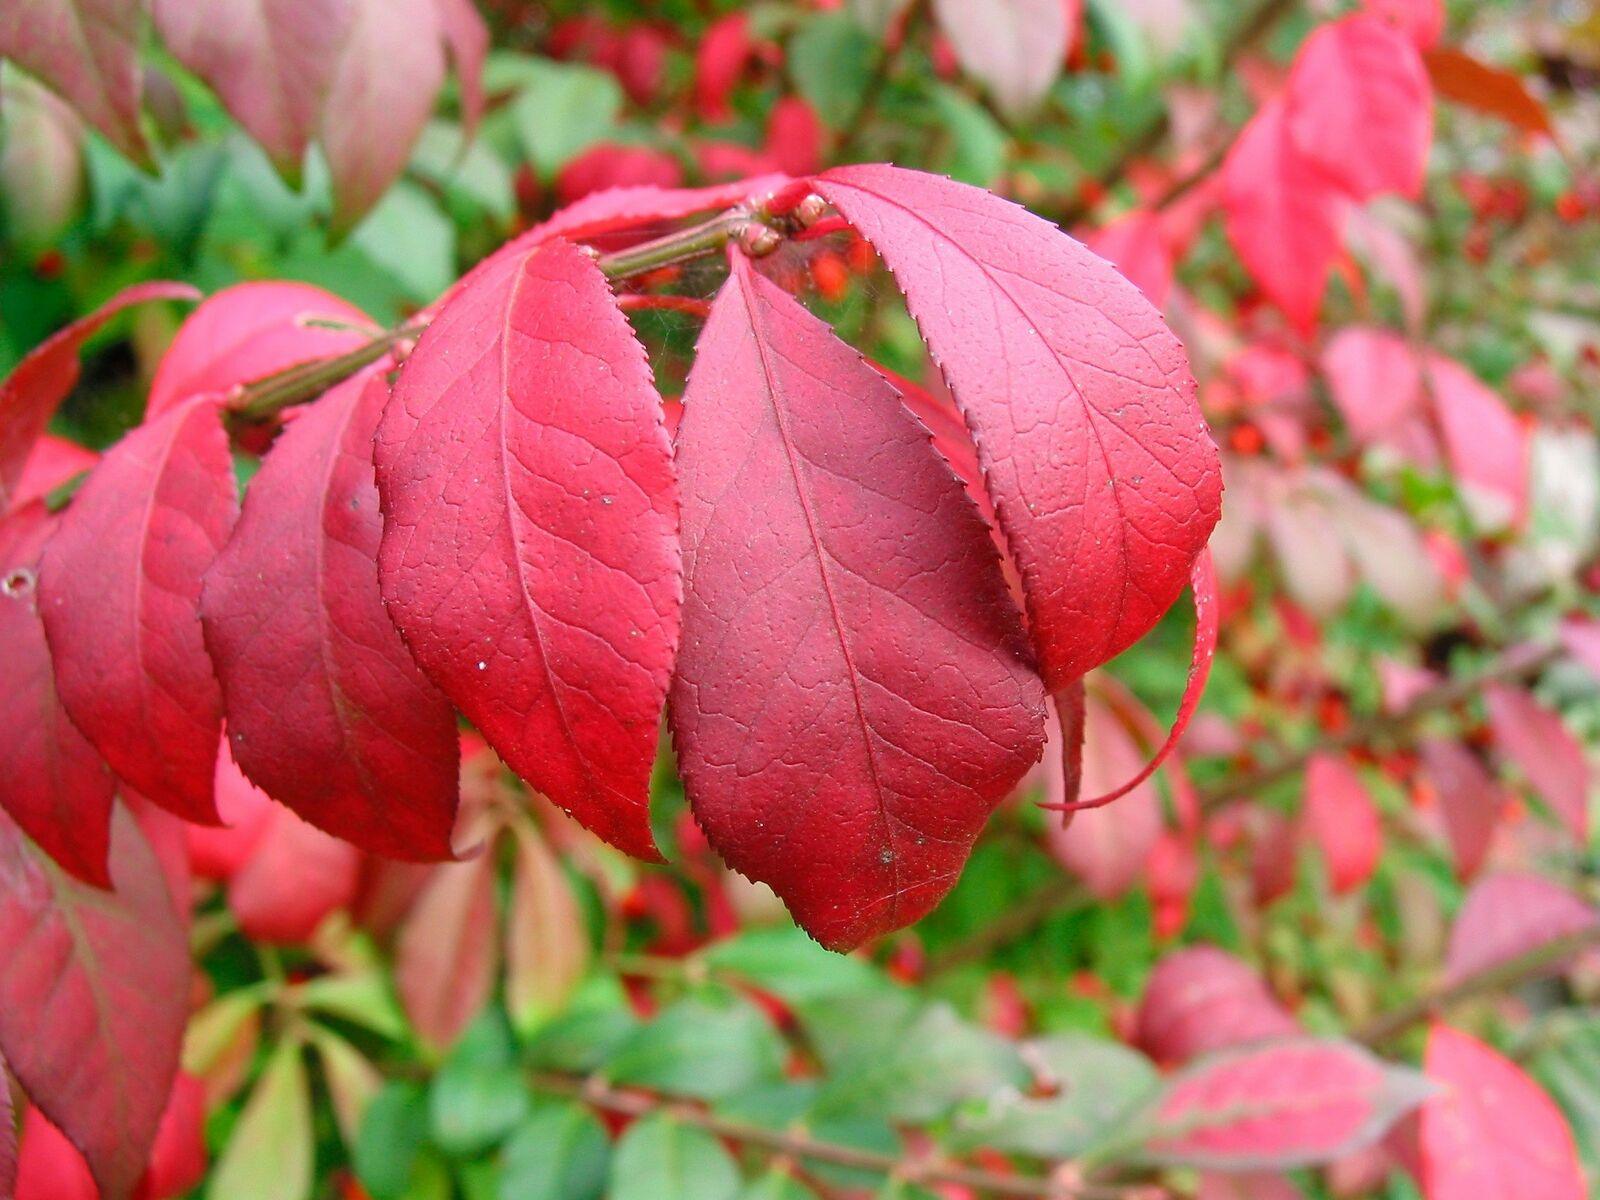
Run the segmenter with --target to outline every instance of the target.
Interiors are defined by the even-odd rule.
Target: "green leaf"
[[[386,1086],[368,1106],[352,1156],[352,1164],[358,1179],[375,1200],[402,1200],[413,1185],[426,1175],[423,1154],[427,1144],[429,1117],[426,1091],[419,1085],[407,1082],[395,1082]]]
[[[416,185],[402,180],[390,188],[376,207],[362,221],[350,237],[350,244],[394,280],[408,297],[420,303],[428,303],[451,285],[456,277],[455,248],[455,227],[430,195]]]
[[[713,968],[731,973],[793,1004],[883,987],[885,977],[865,961],[825,950],[795,926],[785,926],[747,932],[714,945],[705,953],[705,961]]]
[[[347,1145],[353,1147],[359,1137],[361,1124],[367,1110],[383,1086],[383,1077],[376,1067],[345,1039],[326,1029],[315,1028],[310,1036],[322,1062],[323,1079],[340,1133]]]
[[[345,1021],[389,1039],[398,1040],[405,1036],[406,1025],[389,985],[381,972],[375,970],[356,973],[325,975],[295,986],[290,999],[301,1006]]]
[[[1600,1012],[1557,1013],[1542,1026],[1537,1050],[1528,1061],[1529,1072],[1548,1090],[1569,1119],[1583,1159],[1592,1171],[1600,1167]]]
[[[599,1200],[604,1190],[610,1155],[610,1144],[600,1123],[585,1107],[569,1101],[540,1098],[534,1108],[508,1141],[501,1154],[500,1200]]]
[[[797,90],[816,110],[821,120],[834,129],[842,129],[857,117],[867,85],[873,74],[880,51],[875,41],[848,12],[823,12],[811,18],[789,42],[787,64]]]
[[[944,165],[951,178],[978,186],[989,186],[1004,172],[1010,143],[1007,133],[984,108],[959,91],[941,83],[931,88],[933,105],[951,138],[951,154]]]
[[[429,1107],[434,1141],[446,1153],[465,1157],[476,1154],[500,1142],[523,1120],[530,1106],[530,1094],[519,1070],[513,1066],[488,1066],[461,1064],[445,1066],[435,1078],[429,1092]]]
[[[764,1081],[781,1077],[784,1048],[781,1039],[762,1013],[750,1003],[731,995],[681,999],[627,1039],[605,1066],[606,1075],[617,1082],[707,1099],[729,1096]]]
[[[526,1051],[527,1062],[534,1066],[548,1069],[586,1073],[597,1069],[639,1030],[642,1024],[627,1008],[594,1007],[569,1012],[546,1023],[528,1040]]]
[[[817,1200],[816,1193],[796,1180],[787,1171],[773,1170],[759,1179],[752,1181],[739,1196],[739,1200]]]
[[[291,1039],[278,1045],[234,1127],[206,1192],[212,1200],[307,1200],[313,1188],[314,1147],[310,1096],[300,1042]]]
[[[611,133],[623,104],[623,92],[616,78],[608,72],[581,65],[556,63],[540,59],[525,59],[517,72],[521,85],[520,93],[508,109],[518,139],[540,175],[549,179],[571,158]]]
[[[736,1164],[718,1139],[703,1130],[658,1113],[643,1117],[629,1127],[616,1148],[609,1200],[736,1200],[742,1184]]]
[[[517,213],[512,171],[484,140],[475,139],[463,147],[463,131],[458,123],[434,119],[425,127],[413,152],[410,168],[415,174],[442,189],[450,200],[474,207],[502,221],[509,221]]]
[[[1069,1033],[1032,1041],[1023,1047],[1023,1058],[1052,1089],[1050,1096],[1035,1097],[1016,1090],[1001,1090],[957,1112],[951,1142],[960,1150],[985,1146],[1046,1158],[1075,1157],[1117,1133],[1133,1113],[1149,1100],[1159,1085],[1159,1076],[1148,1060],[1132,1049],[1109,1040]]]

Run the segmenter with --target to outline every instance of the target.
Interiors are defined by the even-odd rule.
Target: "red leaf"
[[[1421,1117],[1422,1188],[1428,1200],[1583,1200],[1588,1194],[1571,1131],[1555,1102],[1519,1067],[1476,1039],[1439,1023],[1430,1030],[1425,1062],[1427,1076],[1446,1090],[1423,1106]]]
[[[735,12],[714,21],[702,35],[696,50],[694,69],[694,104],[702,120],[716,122],[730,119],[733,114],[728,100],[754,50],[747,13]]]
[[[799,96],[783,96],[773,104],[768,119],[764,146],[765,152],[779,171],[796,176],[807,175],[819,169],[824,156],[826,132],[813,107]]]
[[[44,499],[52,491],[92,468],[99,458],[97,453],[72,441],[46,433],[35,444],[27,459],[13,499],[13,507],[20,507],[33,499]]]
[[[1147,779],[1106,810],[1080,813],[1065,827],[1055,826],[1048,830],[1049,847],[1057,860],[1080,877],[1091,894],[1107,901],[1123,894],[1139,881],[1149,856],[1163,829],[1162,802],[1153,783]],[[1140,745],[1128,728],[1100,701],[1091,696],[1084,707],[1082,785],[1092,796],[1111,790],[1139,773],[1146,759]]]
[[[16,1200],[100,1200],[99,1191],[81,1154],[58,1128],[36,1108],[30,1107],[25,1113],[22,1124],[20,1153],[17,1175]]]
[[[1486,877],[1469,891],[1452,928],[1446,959],[1445,976],[1447,983],[1453,983],[1529,952],[1542,945],[1594,927],[1600,915],[1579,896],[1539,876],[1526,873],[1504,873]]]
[[[1387,330],[1350,325],[1337,333],[1323,351],[1321,362],[1334,401],[1354,437],[1362,442],[1371,442],[1390,432],[1418,411],[1423,396],[1421,365],[1416,351],[1402,337]]]
[[[1220,1170],[1272,1170],[1328,1162],[1377,1141],[1397,1119],[1417,1106],[1427,1094],[1426,1082],[1414,1072],[1383,1063],[1358,1045],[1330,1040],[1301,1039],[1228,1050],[1198,1062],[1173,1078],[1155,1108],[1153,1133],[1146,1144],[1148,1155],[1157,1160]]]
[[[935,14],[961,66],[985,85],[1004,114],[1014,119],[1025,116],[1041,101],[1059,74],[1073,33],[1062,0],[992,0],[985,4],[974,4],[967,0],[934,0]]]
[[[206,576],[201,606],[206,638],[222,686],[227,729],[235,759],[251,779],[310,823],[376,854],[411,860],[448,859],[456,806],[458,739],[453,710],[415,666],[383,608],[376,563],[382,530],[372,464],[372,440],[389,394],[382,373],[353,377],[298,414],[276,443],[253,481],[234,533]]]
[[[1589,823],[1588,809],[1589,771],[1584,748],[1567,729],[1559,715],[1536,700],[1526,689],[1508,684],[1490,684],[1484,691],[1498,751],[1514,763],[1580,846],[1587,843]]]
[[[12,1108],[11,1093],[4,1061],[0,1057],[0,1196],[13,1200],[17,1174],[17,1139],[16,1124]]]
[[[1425,739],[1419,747],[1424,770],[1438,796],[1445,830],[1460,877],[1469,877],[1479,869],[1487,854],[1504,807],[1505,794],[1475,755],[1458,742],[1444,739]]]
[[[1382,852],[1383,836],[1378,812],[1358,774],[1345,759],[1319,753],[1311,758],[1306,772],[1302,835],[1308,844],[1318,849],[1325,859],[1333,892],[1340,895],[1359,888],[1371,878]]]
[[[421,1038],[433,1047],[446,1048],[456,1040],[490,999],[499,958],[499,941],[495,911],[496,859],[491,849],[472,859],[435,868],[425,890],[406,918],[399,935],[395,971],[395,985],[402,1004]]]
[[[198,292],[184,284],[157,282],[127,288],[90,314],[72,323],[29,352],[0,385],[0,513],[22,501],[18,493],[24,469],[52,414],[74,386],[80,374],[79,352],[84,343],[116,314],[131,305],[158,300],[198,300]]]
[[[1112,262],[1123,275],[1138,286],[1153,305],[1163,308],[1171,290],[1174,273],[1173,257],[1164,237],[1159,214],[1147,211],[1135,211],[1124,215],[1096,232],[1087,244],[1096,253]]]
[[[118,776],[137,792],[184,818],[214,824],[213,774],[221,720],[221,694],[203,645],[198,609],[202,577],[229,533],[236,511],[235,484],[227,440],[215,403],[203,400],[171,411],[133,431],[107,453],[75,497],[45,550],[39,578],[39,602],[64,708]]]
[[[648,786],[678,627],[680,564],[670,449],[645,357],[592,260],[565,243],[551,243],[481,274],[441,310],[404,366],[376,438],[377,479],[385,519],[379,566],[387,609],[422,667],[517,773],[602,836],[638,856],[655,856],[648,820]]]
[[[273,944],[298,944],[308,941],[329,914],[351,905],[359,885],[360,853],[356,848],[309,825],[285,807],[268,801],[260,828],[250,845],[248,858],[229,880],[228,901],[246,938]],[[231,761],[224,760],[227,765],[219,771],[219,786],[231,790],[251,787]],[[241,805],[246,811],[258,801],[244,800]]]
[[[824,945],[841,949],[909,923],[926,912],[950,889],[987,815],[1038,756],[1043,742],[1043,693],[1027,662],[1018,613],[1006,593],[993,546],[975,509],[889,386],[821,323],[739,257],[701,337],[677,443],[683,493],[686,590],[683,645],[673,689],[672,726],[691,806],[708,837],[735,869],[772,885],[804,927]]]
[[[369,317],[337,297],[311,285],[291,282],[249,282],[227,288],[206,299],[182,325],[162,359],[152,383],[147,408],[147,420],[165,412],[188,399],[205,394],[224,394],[237,386],[312,360],[340,355],[365,344],[369,338],[359,330],[372,325]],[[357,327],[349,330],[325,328],[316,322],[337,322]]]
[[[1292,1036],[1300,1031],[1297,1022],[1274,997],[1256,971],[1228,953],[1206,944],[1171,952],[1160,961],[1148,980],[1138,1014],[1134,1042],[1159,1062],[1169,1065],[1183,1064],[1197,1056],[1228,1047]]]
[[[177,1067],[189,996],[189,947],[172,908],[161,868],[125,810],[113,817],[111,871],[116,890],[110,894],[69,880],[32,849],[12,823],[0,815],[0,874],[8,883],[0,893],[0,1050],[32,1100],[83,1152],[106,1200],[128,1197],[143,1171]]]
[[[66,870],[91,885],[110,887],[107,860],[111,806],[116,784],[101,758],[70,720],[57,695],[53,668],[36,604],[37,567],[41,549],[56,527],[56,520],[36,501],[0,519],[0,658],[6,662],[6,686],[0,690],[0,805],[34,841]]]
[[[1546,108],[1529,90],[1518,75],[1483,63],[1460,50],[1449,48],[1435,48],[1427,51],[1424,60],[1429,78],[1441,96],[1478,112],[1498,118],[1523,131],[1555,139],[1556,133]]]
[[[1432,135],[1432,103],[1428,76],[1415,44],[1376,17],[1358,14],[1319,27],[1298,52],[1287,86],[1286,117],[1288,131],[1299,152],[1360,201],[1388,191],[1414,198],[1420,194]]]
[[[1344,226],[1351,200],[1299,151],[1289,135],[1283,102],[1277,99],[1261,109],[1230,148],[1222,169],[1224,214],[1227,234],[1247,270],[1270,300],[1278,306],[1301,333],[1308,334],[1315,328],[1330,271],[1341,253]]]
[[[151,160],[139,123],[142,70],[138,55],[142,8],[141,0],[9,0],[0,11],[0,57],[8,58],[64,96],[83,117],[129,157],[143,164]]]
[[[555,187],[562,206],[570,205],[591,194],[615,188],[644,188],[671,191],[682,182],[682,168],[677,159],[666,152],[646,147],[606,142],[596,144],[566,163],[557,176]]]
[[[229,879],[248,862],[274,811],[273,801],[247,779],[234,761],[225,740],[218,754],[215,776],[215,795],[219,817],[227,825],[220,827],[190,825],[186,826],[186,846],[193,871],[201,878],[222,881]]]
[[[1177,598],[1219,515],[1221,482],[1217,454],[1199,414],[1183,348],[1145,298],[1106,263],[1051,225],[997,196],[937,177],[881,165],[839,168],[817,179],[816,187],[879,250],[902,290],[972,430],[1004,532],[1022,577],[1045,682],[1052,692],[1138,640]]]
[[[1497,527],[1520,520],[1527,507],[1530,465],[1530,446],[1525,430],[1497,395],[1464,366],[1438,355],[1429,355],[1426,376],[1452,471],[1462,484],[1476,520],[1482,527]]]
[[[1387,22],[1405,34],[1421,48],[1425,50],[1435,45],[1443,34],[1446,21],[1446,15],[1443,0],[1364,0],[1363,6],[1368,13]]]

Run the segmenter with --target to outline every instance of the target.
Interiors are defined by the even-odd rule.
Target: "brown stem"
[[[529,1078],[534,1090],[578,1100],[592,1107],[625,1116],[664,1115],[731,1141],[788,1158],[875,1172],[886,1177],[926,1184],[963,1186],[991,1196],[1025,1198],[1029,1200],[1122,1200],[1130,1193],[1128,1188],[1089,1184],[1071,1184],[1035,1177],[1007,1175],[932,1161],[906,1161],[899,1157],[820,1140],[800,1131],[783,1131],[723,1118],[687,1102],[666,1099],[640,1091],[618,1089],[597,1078],[588,1079],[546,1071],[534,1071]]]

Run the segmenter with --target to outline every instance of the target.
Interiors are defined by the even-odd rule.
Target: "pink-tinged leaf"
[[[1527,433],[1499,396],[1465,367],[1437,354],[1428,359],[1426,375],[1436,418],[1441,429],[1452,472],[1463,486],[1476,523],[1488,529],[1520,521],[1527,507],[1531,455]]]
[[[74,882],[32,849],[9,819],[0,820],[0,1004],[0,1051],[32,1100],[83,1153],[106,1200],[126,1200],[142,1174],[175,1076],[188,1005],[190,968],[186,939],[172,907],[161,868],[125,810],[113,819],[111,870],[115,890],[109,893]]]
[[[1416,247],[1403,235],[1365,209],[1359,208],[1351,211],[1346,232],[1348,243],[1355,254],[1365,262],[1369,270],[1386,281],[1394,290],[1400,302],[1406,325],[1411,330],[1419,329],[1426,310],[1426,288],[1422,266]]]
[[[1335,335],[1323,351],[1321,364],[1334,401],[1354,438],[1363,443],[1377,440],[1417,412],[1423,398],[1421,365],[1416,350],[1398,335],[1379,328],[1348,326]]]
[[[1485,690],[1491,726],[1499,752],[1513,763],[1580,845],[1587,844],[1589,824],[1588,797],[1591,781],[1585,748],[1568,730],[1559,715],[1536,700],[1525,688],[1507,684],[1490,684]]]
[[[1047,836],[1051,852],[1062,865],[1079,876],[1092,896],[1109,901],[1123,894],[1141,879],[1147,860],[1163,829],[1162,802],[1153,782],[1145,780],[1115,804],[1100,810],[1076,814],[1065,828],[1052,821]],[[1138,774],[1145,763],[1144,752],[1131,731],[1104,704],[1090,696],[1083,708],[1082,774],[1080,786],[1094,796],[1110,790]],[[1064,737],[1051,740],[1060,747]]]
[[[935,0],[934,10],[961,66],[986,86],[1000,110],[1013,120],[1027,115],[1039,104],[1059,74],[1073,33],[1062,0],[996,0],[978,5],[966,0]]]
[[[738,257],[700,340],[676,447],[683,498],[685,575],[684,636],[672,693],[671,721],[690,804],[712,843],[735,869],[771,885],[804,927],[824,945],[844,949],[923,916],[951,888],[988,814],[1038,757],[1043,743],[1044,701],[988,532],[958,482],[886,382],[786,293]]]
[[[235,760],[258,786],[319,828],[386,857],[414,860],[448,859],[456,808],[458,739],[453,709],[417,669],[383,607],[376,561],[382,533],[372,462],[372,440],[389,394],[383,374],[364,374],[346,381],[300,412],[273,446],[250,488],[234,533],[206,576],[201,607],[207,645],[222,685],[227,730]]]
[[[1194,1063],[1172,1079],[1150,1115],[1145,1154],[1155,1161],[1230,1171],[1275,1170],[1329,1162],[1379,1140],[1397,1120],[1418,1106],[1430,1092],[1426,1081],[1417,1072],[1384,1063],[1359,1046],[1345,1042],[1304,1038],[1226,1050]]]
[[[247,779],[234,761],[225,741],[218,754],[215,776],[215,799],[219,817],[224,824],[216,827],[189,824],[186,828],[186,845],[191,866],[197,877],[224,882],[244,867],[270,820],[274,809],[273,801]]]
[[[247,859],[230,877],[227,898],[242,931],[250,939],[271,944],[293,945],[307,942],[328,915],[353,904],[360,881],[360,851],[308,824],[287,808],[269,801],[261,806],[262,793],[253,799],[237,798],[237,809],[265,811],[260,826],[250,844]],[[232,763],[219,770],[219,785],[231,791],[253,788]]]
[[[1384,21],[1406,35],[1424,51],[1435,45],[1443,35],[1446,22],[1446,14],[1443,0],[1363,0],[1363,8],[1373,16]]]
[[[85,342],[119,312],[135,304],[158,300],[196,300],[200,294],[186,284],[157,282],[139,285],[124,290],[98,309],[61,330],[27,354],[0,386],[0,513],[20,502],[19,489],[24,470],[51,416],[75,384],[80,374],[79,351]]]
[[[37,501],[0,518],[0,658],[6,662],[6,686],[0,690],[0,805],[33,840],[73,876],[98,887],[110,887],[107,859],[115,782],[100,756],[72,723],[57,696],[54,672],[37,607],[38,556],[57,523]]]
[[[1288,83],[1286,117],[1289,135],[1302,155],[1359,201],[1390,191],[1412,198],[1420,194],[1432,137],[1432,96],[1427,72],[1414,42],[1375,17],[1358,14],[1319,27],[1298,52]]]
[[[1252,833],[1250,863],[1251,884],[1256,905],[1263,908],[1289,893],[1294,887],[1296,871],[1296,843],[1294,823],[1274,809],[1262,807],[1251,814]]]
[[[1171,952],[1160,961],[1150,976],[1139,1008],[1134,1042],[1164,1065],[1180,1065],[1202,1054],[1234,1046],[1292,1036],[1299,1032],[1299,1025],[1271,993],[1262,977],[1244,962],[1213,946],[1200,945]]]
[[[1430,1030],[1425,1059],[1426,1074],[1444,1090],[1423,1105],[1420,1126],[1422,1188],[1428,1200],[1582,1200],[1589,1194],[1571,1130],[1556,1103],[1521,1068],[1481,1042],[1441,1023]]]
[[[1335,894],[1344,894],[1363,886],[1371,877],[1383,850],[1383,835],[1379,815],[1371,797],[1355,770],[1346,759],[1319,753],[1311,759],[1306,770],[1302,836],[1307,844],[1317,849],[1326,862],[1331,888]]]
[[[1455,983],[1550,943],[1593,928],[1600,919],[1594,908],[1575,894],[1546,879],[1533,874],[1510,872],[1486,877],[1470,890],[1452,927],[1445,967],[1446,982]],[[1550,969],[1558,969],[1562,964],[1554,963]]]
[[[516,838],[517,854],[507,917],[505,998],[508,1011],[519,1025],[530,1028],[562,1009],[573,990],[583,978],[592,955],[587,921],[559,861],[531,823],[519,821],[511,827]]]
[[[1436,48],[1426,51],[1424,58],[1429,79],[1441,97],[1503,121],[1523,132],[1556,139],[1557,133],[1548,111],[1517,74],[1486,64],[1455,48]]]
[[[371,320],[364,313],[322,289],[296,282],[248,282],[225,289],[203,301],[180,328],[157,368],[147,406],[147,418],[152,418],[199,394],[224,394],[238,386],[306,362],[340,355],[366,344]],[[327,328],[327,322],[355,328]]]
[[[471,860],[438,866],[400,929],[394,981],[402,1004],[422,1040],[437,1048],[449,1047],[490,999],[499,957],[499,939],[495,917],[496,855],[487,851]]]
[[[1174,275],[1173,255],[1166,241],[1159,216],[1153,212],[1135,211],[1120,217],[1095,233],[1088,241],[1089,248],[1115,265],[1122,274],[1140,288],[1153,305],[1163,308],[1170,293]]]
[[[1450,845],[1458,876],[1465,878],[1474,874],[1484,862],[1504,808],[1505,796],[1499,785],[1476,756],[1458,741],[1444,739],[1425,739],[1419,747],[1424,772],[1438,797],[1446,837]]]
[[[204,647],[198,610],[202,578],[232,528],[237,505],[231,458],[217,405],[202,399],[135,429],[105,455],[76,495],[45,550],[39,576],[39,602],[64,708],[117,774],[138,793],[189,820],[214,824],[213,776],[221,719],[221,692]]]
[[[490,42],[489,31],[473,0],[435,0],[441,33],[449,51],[460,88],[462,124],[465,138],[471,139],[483,114],[486,101],[483,75]]]
[[[433,111],[435,100],[446,73],[438,0],[351,0],[353,10],[323,104],[319,141],[331,171],[334,200],[333,228],[347,231],[378,201],[404,169],[416,140]]]
[[[1146,633],[1180,593],[1219,515],[1221,482],[1217,452],[1201,419],[1183,348],[1142,294],[1104,262],[1054,226],[995,195],[941,178],[882,165],[839,168],[817,179],[816,187],[876,247],[895,277],[973,433],[1002,528],[1021,574],[1044,680],[1053,692],[1116,654]]]
[[[1600,621],[1588,618],[1575,617],[1562,622],[1559,633],[1561,644],[1569,655],[1600,680]]]
[[[46,88],[18,72],[8,71],[0,83],[0,109],[4,114],[4,138],[0,145],[0,212],[5,218],[8,238],[19,257],[49,251],[80,211],[85,191],[85,129],[69,105]]]
[[[352,19],[350,0],[214,0],[198,5],[189,0],[155,0],[152,15],[163,42],[177,59],[214,89],[227,109],[288,178],[298,179],[307,148],[317,135],[327,91]]]
[[[1329,275],[1342,250],[1344,224],[1352,203],[1347,196],[1299,151],[1290,135],[1282,99],[1270,102],[1257,113],[1231,147],[1222,168],[1224,217],[1227,235],[1252,278],[1301,333],[1309,335],[1315,328]]]
[[[638,856],[655,856],[648,820],[648,786],[678,630],[680,559],[671,453],[645,357],[593,260],[557,241],[481,274],[440,311],[403,368],[376,438],[377,477],[384,518],[379,570],[388,611],[423,669],[516,772],[603,837]]]
[[[139,43],[143,6],[140,0],[9,0],[0,10],[0,57],[8,58],[64,96],[79,113],[125,155],[143,164],[151,160],[139,123],[142,82]]]
[[[97,453],[74,442],[46,433],[36,442],[22,472],[13,501],[13,507],[21,507],[31,500],[45,498],[51,492],[92,468],[99,458]]]

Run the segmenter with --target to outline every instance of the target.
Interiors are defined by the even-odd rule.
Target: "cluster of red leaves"
[[[149,814],[235,828],[209,840],[246,930],[266,940],[299,936],[346,893],[251,904],[279,863],[326,856],[325,889],[353,879],[354,846],[397,859],[448,860],[457,806],[457,709],[518,774],[596,833],[636,855],[654,857],[648,788],[665,710],[694,817],[730,866],[770,884],[820,942],[842,949],[917,919],[950,889],[985,819],[1042,753],[1049,693],[1069,719],[1081,706],[1081,677],[1147,632],[1187,583],[1218,515],[1221,479],[1181,346],[1138,290],[1053,226],[981,190],[893,167],[863,165],[788,184],[764,204],[775,221],[813,191],[873,246],[894,273],[956,405],[905,397],[741,253],[710,312],[673,440],[645,358],[594,258],[570,241],[771,195],[771,181],[688,193],[646,187],[599,193],[502,249],[451,289],[394,376],[379,362],[290,416],[238,509],[226,416],[243,383],[363,344],[363,314],[302,285],[242,285],[205,302],[179,333],[155,378],[144,423],[106,453],[59,516],[32,499],[3,517],[5,653],[30,665],[1,745],[0,805],[76,882],[7,826],[0,848],[45,883],[7,893],[19,942],[53,929],[69,899],[114,886],[97,919],[140,922],[139,945],[104,928],[64,957],[13,956],[0,1043],[37,1105],[81,1148],[107,1195],[125,1195],[142,1168],[174,1067],[181,1006],[182,942],[165,887],[132,823],[112,817],[116,790]],[[20,480],[40,429],[72,382],[76,351],[101,314],[38,350],[4,386],[8,440],[0,480]],[[42,990],[93,975],[50,1023],[142,1021],[103,1070],[104,1039],[32,1047],[24,1034]],[[1187,717],[1202,683],[1216,624],[1205,584]],[[55,1054],[91,1055],[62,1072]],[[150,288],[116,303],[177,294]],[[141,1005],[116,998],[137,980]]]

